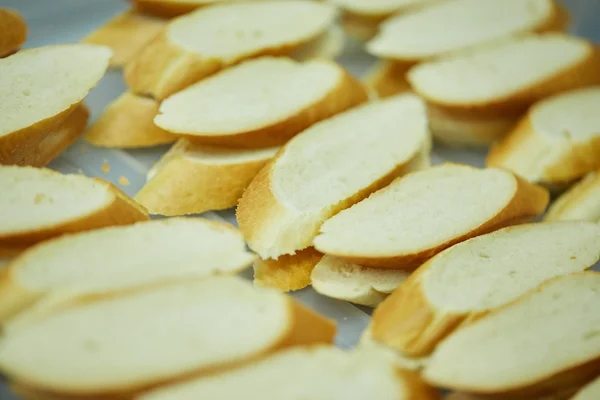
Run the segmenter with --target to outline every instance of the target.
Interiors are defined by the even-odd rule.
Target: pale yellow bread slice
[[[228,209],[236,206],[244,191],[263,166],[273,158],[279,149],[278,147],[262,149],[240,149],[198,144],[186,139],[180,139],[149,172],[147,182],[134,198],[153,214],[170,216],[202,213],[206,211]]]
[[[520,397],[530,399],[563,391],[588,382],[597,376],[600,360],[600,315],[597,306],[600,301],[600,274],[596,272],[583,272],[556,278],[543,284],[528,294],[457,331],[438,346],[423,371],[423,377],[433,385],[474,394],[493,395],[504,398]]]
[[[326,31],[311,41],[304,44],[296,48],[289,56],[300,61],[304,61],[317,58],[333,60],[337,58],[343,53],[346,42],[344,31],[340,25],[334,24]]]
[[[490,311],[507,304],[546,281],[555,277],[583,271],[593,266],[600,258],[600,225],[587,222],[557,222],[519,225],[506,228],[462,242],[440,253],[418,268],[408,280],[403,284],[376,309],[373,319],[373,337],[378,341],[408,357],[421,357],[429,355],[440,342],[466,322],[479,318]]]
[[[85,133],[85,139],[95,146],[113,148],[130,148],[149,147],[174,142],[178,137],[154,125],[153,120],[159,109],[159,103],[153,99],[136,95],[127,90],[106,107],[100,116]]]
[[[404,95],[363,105],[313,125],[286,144],[271,163],[260,171],[240,200],[237,210],[237,221],[250,247],[264,259],[275,258],[309,247],[323,222],[328,218],[359,201],[395,178],[429,161],[430,138],[423,104],[416,96]]]
[[[23,45],[26,40],[27,34],[27,26],[25,21],[19,13],[15,10],[4,8],[0,8],[0,32],[3,32],[0,36],[0,57],[5,57],[15,52]]]
[[[169,132],[190,137],[196,142],[239,147],[260,148],[284,144],[292,137],[315,123],[359,104],[367,101],[367,94],[363,86],[342,68],[333,62],[318,60],[301,63],[288,58],[260,57],[224,70],[177,93],[162,102],[154,121],[157,126]]]
[[[277,289],[284,292],[294,291],[299,290],[311,285],[311,273],[323,256],[323,255],[311,247],[299,251],[293,255],[286,255],[280,256],[277,260],[269,259],[257,259],[253,265],[254,273],[254,285],[261,287],[268,287]]]
[[[34,246],[12,260],[6,271],[0,277],[0,324],[21,312],[35,315],[82,297],[102,297],[114,292],[179,280],[183,280],[220,274],[233,274],[250,266],[255,259],[254,255],[246,250],[242,235],[237,229],[226,223],[199,218],[175,218],[140,223],[122,227],[112,227],[59,237]]]
[[[600,398],[600,376],[593,381],[585,386],[572,397],[571,400],[596,400]]]
[[[377,62],[367,73],[363,80],[363,81],[367,86],[375,91],[380,98],[384,98],[399,94],[410,90],[410,86],[405,77],[406,73],[410,68],[392,61],[383,60]]]
[[[487,233],[506,226],[529,220],[545,210],[549,197],[547,190],[519,178],[507,171],[496,169],[480,169],[465,165],[445,164],[422,171],[414,172],[396,180],[388,186],[376,192],[361,202],[341,212],[324,223],[314,241],[315,248],[325,254],[333,255],[363,266],[410,270],[414,270],[425,261],[446,248],[472,237]]]
[[[567,92],[545,99],[533,105],[515,129],[502,140],[493,146],[485,162],[489,166],[508,169],[531,181],[553,186],[565,185],[600,167],[600,114],[598,110],[600,106],[600,85]]]
[[[53,142],[53,136],[67,118],[80,104],[89,91],[93,88],[105,73],[111,53],[107,47],[77,44],[66,45],[50,46],[22,51],[0,60],[0,98],[6,99],[0,103],[0,113],[3,117],[0,123],[0,164],[28,164],[29,161],[38,159],[37,153],[44,153],[47,141]],[[46,67],[39,68],[40,64]]]
[[[348,301],[353,303],[370,307],[376,307],[408,277],[409,273],[401,270],[379,269],[363,267],[326,254],[314,268],[310,277],[313,288],[319,293],[329,297]]]
[[[600,221],[600,175],[598,171],[590,172],[584,179],[574,185],[567,191],[558,197],[550,207],[544,218],[547,221],[572,220],[579,220]]]
[[[168,24],[164,32],[157,36],[125,69],[125,80],[134,93],[150,95],[157,99],[162,99],[222,69],[247,59],[265,55],[283,55],[291,53],[296,48],[315,39],[328,30],[337,15],[334,7],[324,3],[295,0],[231,3],[206,7],[178,18]]]
[[[196,399],[227,400],[242,398],[273,400],[289,399],[342,400],[375,398],[379,400],[430,400],[439,399],[436,390],[425,385],[415,373],[401,370],[392,362],[375,351],[368,349],[357,349],[347,352],[333,347],[316,346],[308,348],[299,348],[282,351],[251,365],[219,375],[201,378],[165,387],[141,396],[141,400],[173,400]]]
[[[133,10],[128,10],[119,14],[86,36],[81,42],[85,43],[99,45],[103,45],[109,47],[113,52],[110,62],[110,67],[123,67],[150,42],[156,36],[163,30],[168,20],[153,17],[139,13]]]
[[[0,369],[12,380],[38,391],[60,394],[64,396],[93,396],[108,398],[113,395],[132,397],[139,391],[192,376],[202,376],[235,368],[287,347],[321,343],[331,343],[335,334],[335,323],[302,306],[291,298],[273,290],[253,288],[250,283],[235,277],[212,277],[149,288],[92,302],[85,302],[53,314],[5,335],[0,345]]]

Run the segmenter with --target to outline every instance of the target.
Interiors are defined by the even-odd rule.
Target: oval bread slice
[[[23,45],[26,40],[27,34],[27,26],[25,21],[17,11],[5,8],[0,8],[0,31],[2,34],[0,37],[0,58],[5,57],[15,52]]]
[[[254,285],[261,287],[270,287],[285,292],[300,290],[311,284],[311,273],[323,256],[323,255],[310,247],[299,251],[293,255],[286,255],[280,256],[277,260],[269,259],[257,259],[253,265],[254,273]]]
[[[600,221],[600,175],[598,171],[594,171],[587,175],[587,176],[564,193],[552,204],[545,216],[545,221],[572,220],[579,220]]]

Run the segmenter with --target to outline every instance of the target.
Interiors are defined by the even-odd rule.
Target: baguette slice
[[[571,182],[600,167],[600,115],[598,111],[600,106],[600,85],[568,92],[543,100],[535,104],[512,132],[493,147],[487,157],[486,164],[490,166],[508,169],[533,182],[540,183],[550,186],[565,186]]]
[[[47,153],[46,146],[55,146],[56,135],[67,118],[79,107],[81,102],[87,94],[98,82],[106,71],[111,52],[108,48],[88,45],[75,44],[44,47],[22,51],[9,57],[0,60],[0,98],[8,100],[0,102],[0,114],[3,118],[0,122],[0,164],[27,164],[33,160],[37,166],[49,161],[37,155]],[[40,64],[46,67],[39,68]]]
[[[331,256],[325,255],[314,268],[311,275],[312,287],[319,293],[329,297],[348,301],[353,303],[370,307],[376,307],[410,275],[406,271],[396,270],[383,270],[363,267]]]
[[[253,266],[254,272],[254,282],[256,286],[274,288],[284,292],[294,291],[302,289],[311,284],[311,273],[315,267],[319,263],[323,255],[311,247],[299,251],[293,255],[283,255],[276,260],[268,259],[260,259],[256,260]]]
[[[0,324],[32,305],[33,315],[38,314],[81,297],[101,297],[114,292],[177,280],[182,280],[219,274],[234,274],[251,265],[255,258],[253,254],[247,251],[241,233],[229,224],[199,218],[161,220],[139,223],[124,227],[113,227],[65,236],[39,244],[30,248],[12,261],[0,279]],[[106,257],[111,254],[115,254],[112,259]]]
[[[196,379],[162,388],[141,397],[142,400],[174,400],[197,399],[226,400],[241,398],[272,400],[291,399],[315,399],[342,400],[355,399],[406,400],[410,399],[433,400],[438,398],[435,389],[428,387],[414,373],[400,370],[393,363],[375,351],[367,349],[359,349],[348,352],[332,347],[318,347],[290,349],[278,353],[258,362],[224,374]]]
[[[430,139],[423,103],[415,96],[407,95],[368,104],[343,113],[314,125],[291,140],[268,166],[262,169],[244,193],[237,208],[237,221],[250,247],[264,259],[275,258],[285,254],[291,254],[310,246],[322,223],[329,217],[359,201],[392,180],[429,160]]]
[[[125,79],[128,85],[135,93],[148,95],[161,100],[178,91],[222,69],[246,59],[253,58],[263,55],[283,55],[291,53],[294,49],[317,38],[331,26],[336,16],[335,8],[327,4],[315,2],[295,0],[223,4],[203,8],[184,16],[180,17],[168,24],[165,31],[154,39],[125,69]]]
[[[27,34],[27,26],[25,21],[19,13],[15,10],[4,8],[0,8],[0,32],[3,32],[0,36],[0,58],[10,55],[18,50],[23,45],[26,40]]]
[[[105,108],[98,120],[85,132],[85,139],[95,146],[113,148],[134,148],[155,146],[174,142],[178,137],[156,126],[153,121],[159,109],[159,104],[156,100],[136,95],[130,92],[125,92]]]
[[[595,380],[588,384],[579,391],[576,394],[571,400],[596,400],[600,398],[600,377],[595,379]]]
[[[332,322],[302,306],[291,298],[267,289],[256,290],[248,283],[236,277],[214,277],[208,279],[194,280],[156,287],[78,305],[50,315],[5,336],[0,344],[0,367],[10,379],[38,391],[60,394],[64,397],[73,396],[97,396],[103,398],[126,393],[131,397],[135,392],[193,375],[200,376],[230,369],[261,358],[273,352],[290,346],[332,342],[336,328]]]
[[[579,220],[600,221],[600,175],[597,170],[588,174],[587,176],[564,193],[552,204],[544,218],[547,221],[572,220]]]
[[[82,41],[84,43],[107,46],[114,52],[110,62],[110,67],[123,67],[130,61],[156,36],[163,30],[167,22],[166,20],[141,14],[133,10],[127,10],[112,19],[85,37]]]
[[[383,60],[376,63],[367,73],[364,79],[365,84],[374,90],[380,98],[385,98],[405,92],[410,90],[410,86],[405,77],[409,67],[390,61]]]
[[[434,257],[416,270],[409,280],[402,285],[375,311],[373,321],[373,338],[409,357],[420,357],[429,355],[441,341],[467,321],[479,318],[492,310],[507,304],[546,281],[555,277],[583,271],[593,266],[600,258],[600,225],[586,222],[557,222],[521,225],[509,227],[459,243]]]
[[[530,399],[572,388],[585,383],[597,376],[600,360],[600,315],[597,306],[600,301],[600,273],[584,272],[553,279],[518,300],[459,330],[442,343],[433,354],[423,372],[424,378],[431,384],[475,394],[492,394],[506,398],[519,396]]]
[[[335,63],[317,60],[301,63],[285,58],[264,57],[248,61],[218,73],[164,100],[160,106],[159,113],[154,120],[157,126],[172,133],[188,136],[198,142],[220,145],[255,148],[280,145],[314,123],[366,101],[367,93],[361,84]]]
[[[479,169],[464,165],[446,164],[407,175],[325,222],[321,228],[321,233],[314,240],[315,248],[325,254],[333,255],[357,264],[371,267],[413,270],[425,261],[446,248],[472,237],[493,231],[502,227],[526,221],[543,212],[548,203],[549,193],[543,188],[529,183],[506,171],[495,169]]]
[[[240,149],[196,144],[186,139],[180,139],[149,172],[147,182],[134,198],[153,214],[172,216],[178,215],[197,214],[211,210],[220,210],[235,207],[244,191],[263,166],[276,155],[279,148],[255,149]]]

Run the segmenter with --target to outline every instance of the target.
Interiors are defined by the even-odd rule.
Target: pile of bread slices
[[[453,399],[600,399],[600,289],[600,274],[589,270],[600,258],[600,137],[600,51],[596,44],[565,33],[569,14],[552,0],[259,0],[255,1],[131,0],[132,7],[79,42],[17,51],[27,36],[24,21],[12,10],[0,10],[0,67],[0,266],[0,369],[20,396],[31,399],[290,399],[437,399],[439,388],[451,390]],[[79,175],[66,175],[43,168],[82,135],[95,146],[124,149],[174,144],[148,173],[148,182],[133,199],[108,182]],[[311,286],[325,296],[377,308],[357,350],[343,351],[332,346],[336,331],[334,323],[282,293]],[[123,68],[127,89],[89,126],[84,98],[110,67]],[[366,51],[382,59],[362,81],[333,60],[341,54],[348,35],[364,39]],[[449,163],[431,166],[432,144],[489,148],[485,168]],[[235,207],[238,227],[200,217],[151,219],[150,215],[176,217]],[[254,268],[254,287],[234,274]],[[551,194],[560,196],[549,208]]]

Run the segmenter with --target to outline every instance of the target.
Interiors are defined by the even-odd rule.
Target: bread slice
[[[425,261],[446,248],[472,237],[493,231],[502,227],[526,221],[543,212],[548,202],[548,192],[541,187],[529,183],[504,170],[492,169],[480,169],[464,165],[445,164],[422,171],[415,172],[395,181],[387,187],[375,193],[368,198],[326,221],[314,241],[315,248],[323,253],[336,256],[357,264],[371,267],[413,270]]]
[[[136,10],[152,15],[169,18],[189,13],[201,7],[222,3],[231,2],[231,0],[131,0]]]
[[[0,113],[3,117],[0,123],[0,164],[26,164],[31,160],[38,160],[37,152],[45,152],[46,140],[53,142],[53,135],[80,104],[89,91],[93,88],[105,73],[111,53],[108,48],[88,45],[75,44],[44,47],[22,51],[9,57],[0,60],[0,98],[11,100],[0,102]],[[40,64],[46,67],[39,68]]]
[[[149,172],[147,182],[134,198],[153,214],[170,216],[202,213],[206,211],[228,209],[236,206],[244,191],[259,171],[279,151],[278,147],[262,149],[239,149],[197,144],[185,139],[180,139]]]
[[[421,166],[422,162],[429,160],[430,138],[423,104],[416,96],[406,95],[368,104],[343,113],[314,125],[287,143],[269,166],[262,169],[244,193],[237,208],[237,221],[250,247],[264,259],[290,254],[310,246],[322,223],[328,218],[367,196],[396,177]]]
[[[296,48],[289,56],[300,61],[305,61],[313,59],[324,59],[333,60],[339,57],[344,51],[346,40],[344,32],[341,26],[337,24],[333,24],[328,30],[309,42]]]
[[[140,223],[123,227],[111,227],[62,237],[44,242],[32,247],[11,261],[7,271],[0,277],[0,324],[35,303],[34,311],[47,310],[48,303],[69,302],[76,298],[104,296],[113,292],[177,280],[183,280],[219,274],[232,274],[249,267],[256,257],[247,251],[241,233],[229,224],[200,218],[175,218]],[[112,259],[106,258],[111,254],[115,254]]]
[[[587,382],[597,376],[600,359],[600,315],[597,311],[597,305],[600,300],[600,273],[584,272],[553,279],[518,300],[463,328],[441,343],[433,354],[423,372],[424,378],[432,384],[475,394],[492,394],[506,398],[519,395],[525,398],[534,398],[577,386]]]
[[[600,85],[563,93],[536,103],[513,131],[505,138],[493,146],[486,160],[486,165],[508,169],[531,181],[551,186],[564,186],[588,173],[600,167],[600,117],[598,110],[600,103]]]
[[[490,311],[513,301],[520,296],[552,278],[586,270],[594,265],[600,258],[600,225],[587,222],[557,222],[530,224],[509,227],[465,241],[446,250],[419,267],[410,278],[375,311],[373,321],[373,338],[409,357],[420,357],[429,355],[441,341],[467,321],[479,318]]]
[[[314,123],[366,101],[367,93],[361,84],[335,63],[318,60],[301,63],[285,58],[263,57],[248,61],[218,73],[187,88],[163,101],[158,114],[154,120],[157,126],[172,133],[189,136],[197,142],[221,145],[256,148],[280,145]]]
[[[363,267],[326,254],[319,262],[313,270],[310,278],[315,291],[328,297],[349,301],[353,303],[375,308],[409,276],[408,272],[400,270],[385,270]]]
[[[410,90],[410,86],[405,77],[406,73],[409,68],[404,65],[390,61],[378,61],[367,73],[363,80],[367,86],[373,89],[380,98],[384,98],[399,94]]]
[[[203,8],[174,20],[168,24],[165,31],[154,39],[125,69],[125,79],[128,85],[135,93],[148,95],[161,100],[178,91],[222,69],[247,59],[265,55],[283,55],[291,53],[295,48],[318,37],[332,25],[336,15],[334,7],[324,3],[294,0],[251,2],[216,5]]]
[[[27,35],[27,26],[25,21],[19,13],[15,10],[4,8],[0,8],[0,31],[2,34],[0,37],[0,58],[5,57],[17,51],[25,42]]]
[[[334,323],[302,306],[291,298],[267,289],[256,290],[248,283],[236,277],[213,277],[150,288],[124,295],[81,304],[50,315],[5,336],[0,344],[0,368],[13,380],[40,391],[52,392],[66,396],[107,396],[135,392],[192,375],[200,376],[236,367],[263,357],[275,351],[291,346],[332,342],[335,332]]]
[[[139,13],[133,10],[128,10],[119,14],[81,40],[84,43],[107,46],[114,52],[110,62],[110,67],[123,67],[130,61],[156,36],[166,27],[167,20],[153,17]]]
[[[159,109],[159,103],[153,99],[136,95],[130,92],[126,91],[105,108],[103,112],[93,125],[85,132],[85,139],[95,146],[113,148],[132,148],[147,147],[170,143],[176,141],[178,137],[156,126],[153,121]]]
[[[600,398],[600,377],[595,379],[595,380],[588,384],[579,391],[577,392],[575,396],[570,399],[573,400],[595,400]]]
[[[299,251],[293,255],[283,255],[276,260],[268,259],[260,259],[256,260],[253,266],[254,272],[254,282],[256,286],[274,288],[284,292],[294,291],[299,290],[311,285],[311,273],[315,267],[319,263],[323,255],[310,247]]]
[[[376,352],[364,348],[348,352],[332,347],[319,346],[320,347],[289,349],[273,355],[254,364],[220,375],[196,379],[162,388],[141,397],[142,400],[173,400],[196,399],[227,400],[238,398],[246,398],[270,400],[293,399],[315,399],[320,398],[333,400],[360,399],[375,398],[379,400],[406,400],[410,399],[431,400],[438,398],[435,389],[428,387],[413,373],[402,371],[391,362]]]
[[[600,175],[597,170],[588,174],[587,176],[564,193],[551,205],[544,219],[547,221],[570,220],[579,220],[600,221]]]

